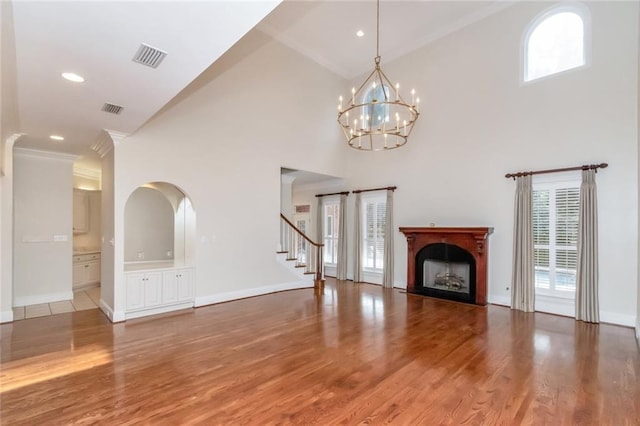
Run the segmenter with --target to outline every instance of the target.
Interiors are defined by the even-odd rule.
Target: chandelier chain
[[[379,42],[380,36],[379,38],[380,28],[380,0],[377,0],[377,22],[376,33],[377,37],[376,44],[376,64],[379,64],[380,60],[379,46]]]

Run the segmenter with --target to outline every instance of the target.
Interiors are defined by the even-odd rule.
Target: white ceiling
[[[90,149],[103,129],[129,134],[140,127],[275,7],[280,0],[138,1],[43,1],[13,0],[20,131],[27,134],[19,140],[18,146],[81,155],[80,168],[99,169],[98,156]],[[352,78],[372,68],[375,54],[375,1],[307,1],[285,0],[258,25],[259,29],[345,78]],[[446,34],[478,20],[512,3],[503,1],[407,1],[383,0],[381,6],[381,54],[384,62],[400,56]],[[169,53],[157,70],[135,63],[131,60],[142,42]],[[60,73],[70,71],[83,75],[86,81],[80,85],[61,79]],[[115,115],[100,111],[105,102],[124,106],[121,115]],[[65,136],[63,143],[49,140],[51,133]],[[354,35],[360,28],[366,33],[361,39]]]
[[[98,156],[90,148],[96,141],[101,130],[106,129],[128,134],[137,129],[220,56],[278,4],[280,0],[266,1],[151,2],[69,1],[52,1],[38,2],[13,0],[13,11],[15,37],[20,131],[27,134],[19,139],[18,145],[23,147],[82,155],[81,167],[92,169],[99,168]],[[131,60],[142,42],[169,53],[157,69],[135,63]],[[125,107],[118,116],[100,111],[105,101]],[[80,84],[61,79],[61,72],[71,71],[81,75],[87,80]],[[64,142],[55,142],[48,139],[51,134],[64,135]]]
[[[376,50],[376,2],[372,0],[348,1],[285,1],[258,25],[259,29],[345,78],[350,79],[373,69]],[[380,52],[383,62],[397,58],[428,43],[507,7],[514,2],[502,0],[498,1],[416,0],[382,0],[380,6]],[[366,34],[362,37],[355,36],[358,29]]]

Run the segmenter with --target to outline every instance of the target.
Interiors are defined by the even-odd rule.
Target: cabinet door
[[[181,269],[177,271],[178,279],[178,284],[177,288],[178,296],[178,300],[181,302],[193,300],[194,290],[194,274],[193,269]]]
[[[87,233],[89,226],[89,216],[88,195],[86,191],[77,189],[74,189],[73,196],[73,233]]]
[[[86,278],[88,282],[93,284],[100,282],[100,261],[91,261],[87,262],[86,273]]]
[[[144,307],[150,307],[160,305],[162,302],[162,274],[159,272],[151,272],[145,274],[143,283],[144,289]]]
[[[162,300],[165,304],[177,302],[178,298],[178,273],[173,270],[163,272],[162,279]]]
[[[127,311],[129,311],[144,308],[144,274],[138,273],[134,273],[132,274],[126,274],[126,307]]]
[[[77,287],[83,285],[85,281],[85,262],[78,263],[74,262],[72,272],[72,286]]]

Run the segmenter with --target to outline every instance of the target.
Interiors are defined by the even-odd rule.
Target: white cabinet
[[[127,283],[127,300],[126,302],[127,310],[134,310],[158,306],[162,303],[161,299],[162,289],[161,291],[162,274],[159,272],[142,272],[127,274],[126,285]]]
[[[195,282],[194,277],[194,270],[191,268],[187,269],[183,269],[179,270],[178,285],[177,283],[178,301],[180,302],[194,300],[194,286]]]
[[[144,273],[131,273],[126,275],[126,284],[127,288],[126,293],[126,307],[127,311],[135,310],[144,308]]]
[[[193,276],[194,276],[192,268],[185,268],[181,269],[177,269],[164,272],[162,277],[163,283],[163,303],[170,303],[190,301],[193,300],[193,295],[194,291],[193,287],[194,283]]]
[[[144,307],[151,307],[160,305],[162,302],[161,298],[162,292],[161,284],[162,282],[162,277],[161,273],[157,272],[150,272],[144,274],[143,282],[144,302]]]
[[[98,284],[100,283],[101,266],[101,258],[100,253],[92,253],[88,254],[74,255],[73,260],[72,278],[73,288],[77,288],[89,285]]]
[[[144,270],[125,273],[126,279],[126,306],[127,318],[133,318],[193,306],[194,296],[194,280],[195,272],[193,268],[166,268],[155,270]]]
[[[73,194],[73,234],[86,233],[89,231],[89,199],[87,191],[78,189],[74,189]]]

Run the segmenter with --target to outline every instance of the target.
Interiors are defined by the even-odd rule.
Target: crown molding
[[[8,158],[12,155],[14,143],[26,133],[14,133],[5,139],[4,143],[1,146],[2,152],[0,152],[0,177],[5,176],[7,168],[7,164]]]
[[[129,135],[127,134],[118,132],[106,129],[103,129],[100,133],[95,143],[91,147],[91,149],[98,153],[102,159],[106,155],[116,146],[124,140]]]
[[[74,166],[73,169],[73,174],[74,176],[88,179],[97,180],[99,181],[101,178],[101,172],[96,170],[88,169]]]
[[[321,191],[333,189],[344,189],[346,181],[344,178],[334,178],[336,179],[325,180],[299,185],[293,185],[293,192],[310,191]]]
[[[73,162],[81,156],[72,154],[47,151],[23,148],[13,148],[14,155],[44,158],[59,160],[71,161]]]
[[[296,178],[296,176],[293,176],[285,174],[281,174],[281,183],[286,184],[292,184],[293,182]]]

